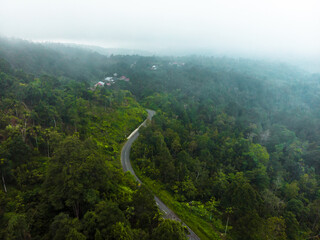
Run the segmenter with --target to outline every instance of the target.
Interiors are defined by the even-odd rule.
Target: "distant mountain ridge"
[[[90,50],[90,51],[99,53],[100,54],[108,56],[115,55],[133,55],[148,56],[152,56],[156,54],[149,51],[140,50],[136,49],[116,48],[106,48],[98,46],[92,45],[81,44],[73,43],[63,43],[47,42],[41,43],[46,46],[61,47],[61,46],[72,47],[80,49]]]

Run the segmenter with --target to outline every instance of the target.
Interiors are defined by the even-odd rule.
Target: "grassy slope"
[[[147,114],[146,110],[139,105],[134,99],[129,97],[125,100],[127,100],[127,104],[123,106],[119,107],[113,112],[104,112],[101,107],[96,109],[96,113],[99,119],[103,119],[103,121],[91,122],[90,125],[90,134],[101,148],[112,158],[112,162],[116,167],[121,168],[121,164],[118,160],[120,157],[122,145],[123,145],[125,141],[127,136],[146,118]]]
[[[214,230],[212,225],[201,218],[195,215],[174,199],[168,191],[166,191],[164,187],[160,183],[142,175],[140,171],[136,167],[132,161],[133,168],[136,174],[152,193],[159,197],[168,207],[176,213],[179,217],[184,222],[203,240],[216,240],[221,239],[220,234],[215,231]]]

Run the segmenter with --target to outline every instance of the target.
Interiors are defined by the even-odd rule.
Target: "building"
[[[104,82],[100,81],[94,85],[96,86],[94,87],[100,86],[104,86],[106,84]]]

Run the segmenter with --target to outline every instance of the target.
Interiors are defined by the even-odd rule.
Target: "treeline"
[[[277,75],[279,67],[265,65],[265,72],[257,74],[248,67],[243,69],[237,65],[233,68],[224,65],[225,69],[219,68],[211,58],[201,58],[188,62],[182,68],[162,63],[163,68],[157,71],[142,70],[138,81],[145,84],[139,84],[140,90],[135,90],[133,81],[131,91],[139,95],[146,106],[158,111],[151,126],[143,131],[133,147],[133,158],[136,166],[143,175],[161,182],[180,204],[184,205],[186,210],[203,218],[212,223],[212,227],[224,233],[227,220],[232,227],[228,231],[227,238],[234,239],[296,239],[317,238],[320,228],[319,148],[320,144],[319,105],[320,76],[292,70],[284,67]],[[250,60],[246,64],[250,66]]]
[[[131,177],[122,173],[119,161],[120,144],[133,129],[146,117],[146,113],[138,103],[158,112],[150,126],[141,130],[141,134],[132,150],[134,165],[144,177],[157,181],[173,198],[172,206],[178,206],[181,213],[206,221],[216,239],[317,239],[320,229],[320,123],[319,74],[311,75],[294,67],[281,64],[253,60],[190,56],[177,58],[169,57],[113,56],[108,57],[67,46],[34,44],[0,40],[0,55],[8,61],[0,60],[0,94],[1,98],[0,139],[0,161],[2,187],[0,193],[0,238],[18,239],[184,239],[184,231],[180,224],[161,219],[151,194],[143,187],[138,187]],[[117,82],[109,87],[90,90],[92,83],[114,73],[130,77],[130,82]],[[207,232],[203,224],[201,233],[209,239]]]
[[[9,39],[0,37],[0,56],[8,61],[14,69],[22,70],[28,73],[31,73],[37,76],[45,74],[52,75],[57,77],[61,76],[81,82],[91,83],[93,81],[98,81],[104,77],[105,69],[108,58],[95,52],[60,44],[55,44],[45,43],[47,44],[33,43],[18,39]]]
[[[120,145],[129,133],[144,120],[147,115],[145,110],[136,102],[130,92],[123,90],[100,88],[91,91],[84,82],[39,73],[35,76],[13,68],[4,59],[0,59],[0,172],[1,176],[0,199],[0,239],[7,239],[173,239],[185,239],[185,230],[180,223],[162,219],[152,195],[143,186],[139,187],[129,174],[123,174],[119,161]],[[45,50],[42,54],[48,54]]]

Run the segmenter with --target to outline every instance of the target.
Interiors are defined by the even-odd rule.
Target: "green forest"
[[[187,230],[181,223],[163,218],[154,201],[154,193],[168,206],[202,239],[259,240],[287,240],[320,239],[320,74],[311,74],[293,66],[265,61],[238,58],[193,56],[179,57],[147,57],[135,55],[102,55],[91,50],[56,44],[37,44],[19,40],[0,39],[0,172],[1,176],[0,201],[0,239],[146,239],[173,240],[186,239]],[[156,114],[147,127],[141,128],[139,137],[133,144],[130,157],[136,173],[144,184],[138,185],[130,173],[123,173],[120,161],[121,148],[130,133],[144,121],[147,115],[146,108],[155,110]],[[96,83],[116,74],[128,77],[128,81],[116,81],[109,85],[93,87]]]

